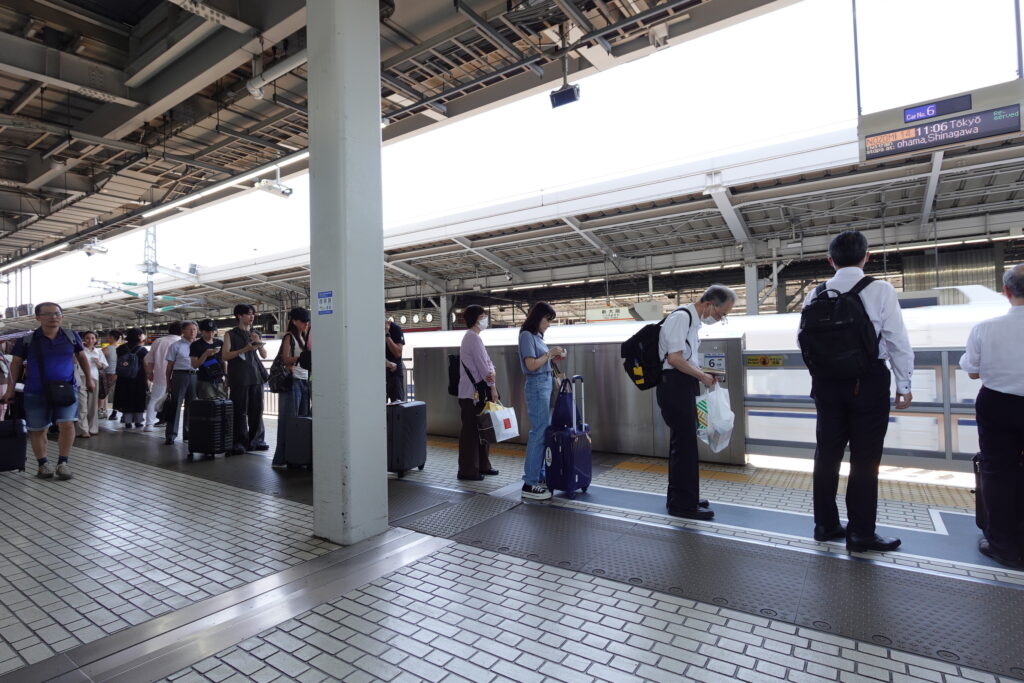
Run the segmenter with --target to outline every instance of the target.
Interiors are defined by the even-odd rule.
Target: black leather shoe
[[[477,481],[481,481],[485,478],[482,474],[474,475],[464,475],[458,474],[457,477],[458,480]]]
[[[495,469],[491,468],[493,469],[484,470],[480,470],[480,474],[483,475],[493,476],[499,474],[499,470]]]
[[[251,451],[260,452],[269,450],[269,445],[265,443],[257,443],[259,444],[254,444],[248,449]]]
[[[166,438],[164,444],[167,445],[173,445],[174,443],[174,439]]]
[[[705,498],[700,498],[698,501],[698,507],[703,508],[707,508],[711,505],[710,504],[709,500]]]
[[[832,540],[840,540],[846,538],[846,527],[840,524],[827,529],[821,525],[815,525],[813,535],[814,540],[820,542],[824,542]]]
[[[1019,568],[1024,567],[1024,563],[1020,557],[1014,558],[1006,556],[993,550],[990,543],[987,539],[980,539],[978,546],[979,552],[989,558],[1004,566],[1011,568]]]
[[[860,552],[873,551],[884,552],[896,550],[900,546],[901,542],[900,538],[891,537],[884,537],[874,533],[871,537],[860,537],[852,535],[848,535],[846,545],[848,551],[853,552]]]
[[[669,509],[668,514],[675,517],[702,520],[708,520],[713,519],[715,512],[709,509],[696,508],[698,509],[686,510],[677,510]]]
[[[237,446],[227,449],[226,454],[227,456],[236,455],[243,455],[246,451],[244,448]]]

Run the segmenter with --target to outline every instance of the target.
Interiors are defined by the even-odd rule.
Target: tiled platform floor
[[[795,683],[893,681],[997,681],[997,676],[775,621],[456,544],[223,651],[167,678],[176,683],[302,681],[431,681],[483,683],[683,681],[791,681]]]
[[[302,562],[334,549],[335,545],[311,538],[312,508],[302,505],[76,448],[72,451],[73,480],[37,480],[32,462],[25,473],[0,473],[0,601],[0,673],[15,669]],[[51,458],[56,458],[56,447],[51,444]]]

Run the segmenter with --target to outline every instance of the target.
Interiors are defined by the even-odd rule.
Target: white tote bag
[[[697,436],[715,453],[721,452],[728,446],[734,426],[735,417],[731,408],[728,390],[717,383],[711,390],[696,397],[697,415]]]
[[[506,441],[519,435],[517,419],[514,408],[504,406],[499,403],[488,402],[478,417],[478,426],[481,440],[491,443]]]

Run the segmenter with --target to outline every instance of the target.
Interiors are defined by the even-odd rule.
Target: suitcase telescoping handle
[[[582,432],[585,424],[585,414],[584,391],[583,387],[584,383],[583,377],[579,375],[575,375],[571,378],[573,407],[572,412],[573,418],[575,421],[576,413],[576,384],[579,383],[580,389],[580,423],[577,429]]]

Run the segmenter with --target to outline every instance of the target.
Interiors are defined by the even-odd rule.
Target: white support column
[[[385,447],[385,398],[382,363],[368,362],[367,349],[381,349],[384,302],[380,134],[379,9],[377,0],[311,0],[307,5],[310,143],[311,298],[317,299],[313,324],[315,344],[314,421],[314,534],[347,546],[387,530],[387,485]]]
[[[759,290],[757,272],[757,266],[754,264],[744,264],[744,274],[746,293],[746,315],[757,315],[759,312]]]
[[[452,322],[450,318],[451,312],[451,296],[446,294],[439,296],[441,322],[440,329],[446,331],[452,329]]]

